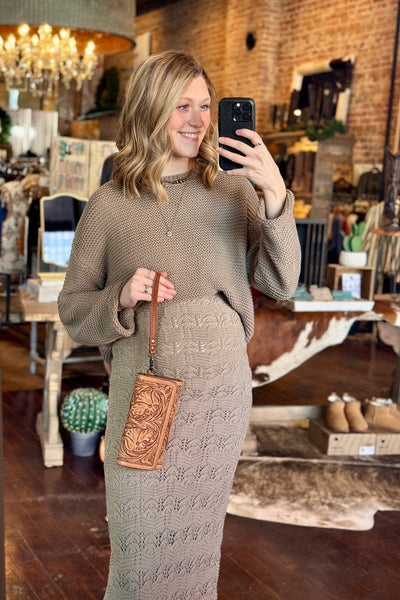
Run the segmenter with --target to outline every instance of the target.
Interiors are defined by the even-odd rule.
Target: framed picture
[[[342,290],[345,291],[351,292],[353,298],[357,299],[361,299],[361,273],[342,273]]]

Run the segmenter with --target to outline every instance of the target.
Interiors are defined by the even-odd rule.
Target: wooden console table
[[[32,361],[44,362],[44,382],[42,410],[37,416],[36,428],[41,443],[43,460],[46,467],[63,466],[63,444],[59,430],[59,421],[58,412],[62,381],[62,368],[72,350],[79,347],[68,335],[60,320],[56,302],[39,302],[27,294],[24,289],[19,293],[25,321],[31,322],[31,326],[35,326],[38,322],[45,322],[46,328],[45,355],[44,360],[38,357],[36,349],[36,334],[31,335],[31,372],[32,370]],[[101,361],[101,356],[93,358]]]

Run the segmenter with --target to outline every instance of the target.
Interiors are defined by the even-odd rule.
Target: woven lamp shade
[[[54,33],[61,28],[69,28],[77,43],[78,50],[82,52],[90,39],[94,42],[96,54],[108,54],[125,50],[134,47],[134,29],[136,10],[135,0],[13,0],[0,0],[0,35],[5,39],[12,33],[17,34],[17,29],[21,24],[26,23],[33,28],[46,23],[52,26]]]

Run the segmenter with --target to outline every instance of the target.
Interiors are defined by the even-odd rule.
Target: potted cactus
[[[339,255],[339,264],[344,266],[359,267],[365,266],[367,261],[367,253],[362,250],[363,242],[362,237],[364,233],[366,225],[364,221],[352,224],[352,234],[348,235],[343,231],[339,231],[343,239],[343,249]]]
[[[90,456],[95,453],[98,439],[102,430],[104,430],[107,418],[108,396],[102,392],[94,388],[77,388],[65,397],[62,403],[60,413],[61,422],[65,429],[69,431],[71,436],[72,448],[74,454],[80,456]]]

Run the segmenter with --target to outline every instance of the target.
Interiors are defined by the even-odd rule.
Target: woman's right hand
[[[136,305],[138,301],[151,301],[152,293],[152,287],[156,272],[143,268],[139,268],[124,286],[121,292],[119,300],[119,310],[126,308],[132,308]],[[167,273],[161,271],[157,301],[160,302],[171,299],[175,296],[176,292],[173,284],[166,279]]]

